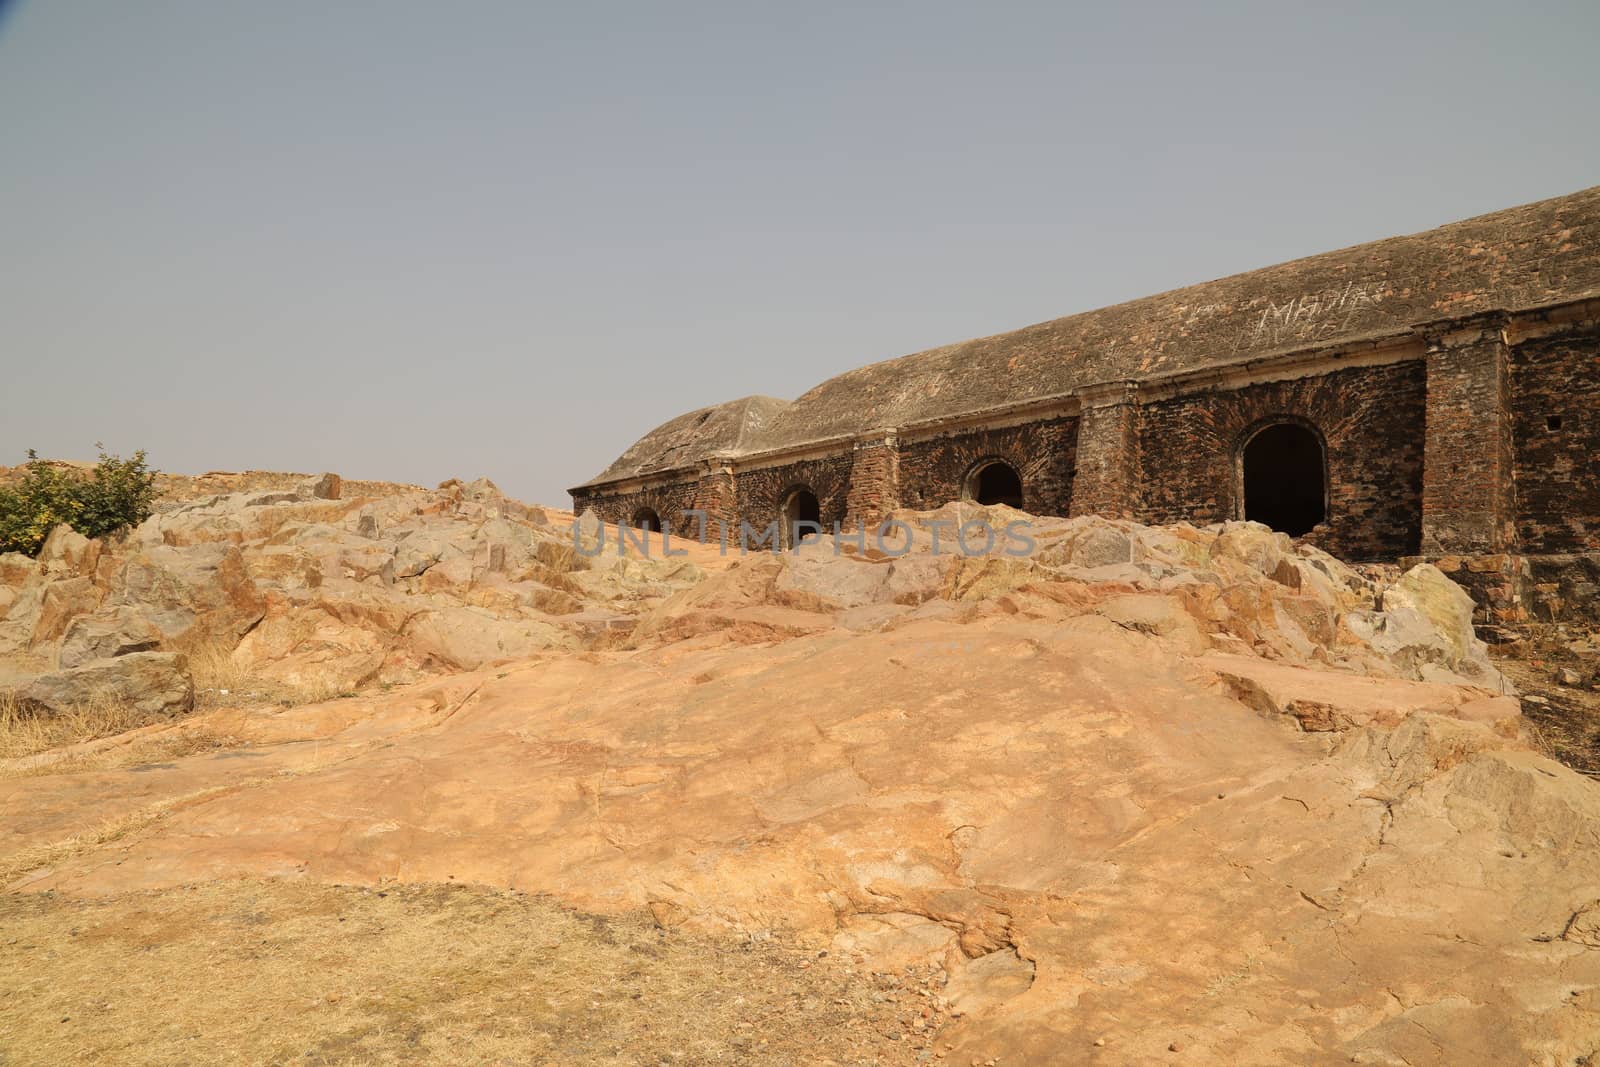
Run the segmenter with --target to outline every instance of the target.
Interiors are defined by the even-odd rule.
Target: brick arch
[[[828,530],[834,522],[845,524],[851,459],[848,453],[760,469],[740,471],[735,477],[736,513],[758,530],[774,520],[781,520],[781,510],[788,493],[801,485],[814,493],[818,499],[821,525]],[[736,523],[732,534],[738,535]]]
[[[1317,437],[1326,448],[1326,437],[1321,427],[1316,419],[1292,411],[1281,411],[1262,416],[1249,423],[1234,437],[1234,452],[1242,450],[1249,440],[1263,430],[1275,425],[1294,425],[1305,429]]]
[[[821,521],[821,498],[808,483],[795,483],[779,494],[777,518],[781,522],[779,543],[784,549],[794,548],[796,544],[797,523],[813,523],[824,525]],[[823,532],[828,532],[825,525]]]
[[[1330,477],[1328,437],[1317,420],[1295,412],[1283,411],[1259,417],[1248,423],[1233,435],[1229,453],[1234,477],[1233,518],[1243,518],[1242,480],[1243,474],[1242,467],[1245,449],[1251,441],[1263,431],[1275,426],[1284,425],[1296,426],[1309,432],[1316,440],[1322,452],[1324,497],[1328,494]]]
[[[1025,500],[1027,491],[1027,477],[1020,465],[1009,457],[995,454],[988,454],[969,464],[960,480],[960,499],[978,500],[978,482],[985,472],[994,467],[1003,467],[1016,476],[1019,488]]]
[[[1144,522],[1218,522],[1238,517],[1242,487],[1238,477],[1238,449],[1256,428],[1275,422],[1293,421],[1313,428],[1324,444],[1327,471],[1327,524],[1312,540],[1337,555],[1352,560],[1389,559],[1418,552],[1421,525],[1422,427],[1425,415],[1425,369],[1418,360],[1384,366],[1333,371],[1328,374],[1144,403],[1139,418],[1142,506]]]
[[[694,522],[685,516],[686,511],[696,506],[697,485],[694,481],[658,485],[625,493],[574,501],[579,512],[591,507],[601,520],[609,524],[631,523],[636,515],[643,510],[653,511],[663,523],[669,524],[674,535],[693,536]]]
[[[1282,413],[1257,420],[1238,436],[1233,451],[1235,483],[1235,518],[1256,520],[1298,536],[1307,532],[1311,526],[1326,524],[1329,514],[1330,473],[1327,438],[1313,420],[1294,414]],[[1296,447],[1309,443],[1315,450],[1290,462],[1286,457],[1261,456],[1258,448],[1253,475],[1250,463],[1250,447],[1262,434],[1284,428],[1295,430],[1301,435]],[[1253,496],[1250,485],[1253,476],[1258,480],[1258,490],[1266,488],[1266,510],[1299,511],[1302,516],[1284,515],[1293,525],[1281,525],[1268,515],[1263,515],[1263,501]],[[1307,484],[1310,465],[1314,465],[1315,485]],[[1295,502],[1296,506],[1286,508],[1281,505],[1285,500]],[[1269,506],[1275,497],[1281,504],[1275,509]],[[1288,472],[1291,463],[1301,469]],[[1260,478],[1269,473],[1263,486]]]
[[[1069,418],[989,430],[978,430],[900,444],[900,496],[906,507],[932,509],[961,498],[967,478],[982,462],[1003,461],[1017,470],[1022,480],[1024,509],[1036,514],[1066,514],[1070,503],[1072,472],[1076,464],[1077,419]]]

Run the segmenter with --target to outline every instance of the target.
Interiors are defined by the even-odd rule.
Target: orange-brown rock
[[[257,875],[345,882],[463,880],[548,893],[590,910],[648,909],[665,928],[790,929],[879,968],[934,965],[946,975],[948,1062],[1147,1064],[1235,1065],[1336,1062],[1483,1065],[1574,1062],[1600,1036],[1600,958],[1592,949],[1600,898],[1600,786],[1539,755],[1521,738],[1516,699],[1459,622],[1442,574],[1415,571],[1387,588],[1260,527],[1154,528],[1095,519],[1037,519],[1032,557],[836,557],[826,537],[793,554],[736,561],[605,555],[566,572],[586,608],[569,623],[490,600],[455,603],[454,590],[516,589],[504,553],[539,553],[510,534],[481,538],[496,508],[455,485],[440,499],[361,506],[294,541],[328,562],[359,540],[397,547],[420,529],[433,538],[417,573],[268,588],[263,616],[236,653],[256,664],[381,679],[390,668],[461,673],[292,709],[217,710],[156,730],[231,737],[230,748],[129,771],[89,771],[0,780],[0,860],[169,802],[170,812],[147,830],[25,871],[12,888],[88,895]],[[450,581],[429,587],[430,571],[459,558]],[[939,515],[901,515],[920,532]]]

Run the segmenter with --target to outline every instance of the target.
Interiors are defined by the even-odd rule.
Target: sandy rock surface
[[[1534,752],[1521,737],[1516,697],[1485,656],[1448,578],[1422,567],[1381,588],[1329,557],[1254,525],[1151,528],[1101,520],[1033,519],[1030,555],[931,553],[934,522],[1026,519],[1001,507],[898,516],[918,534],[905,556],[818,540],[786,556],[583,559],[554,519],[468,488],[379,501],[215,502],[161,516],[91,564],[99,603],[51,630],[91,617],[96,651],[143,635],[113,608],[132,606],[169,641],[185,625],[242,633],[235,654],[265,669],[326,670],[351,683],[421,680],[298,708],[224,707],[145,731],[226,735],[224,749],[151,765],[0,780],[0,862],[17,890],[93,895],[261,874],[333,882],[476,882],[548,892],[588,910],[648,909],[662,927],[799,931],[888,969],[929,964],[946,975],[948,1062],[1143,1064],[1574,1064],[1600,1045],[1600,786]],[[51,852],[52,843],[159,807],[163,817],[89,851]],[[92,547],[61,545],[49,586],[83,576]],[[32,573],[12,585],[37,632],[45,599]],[[572,598],[568,615],[530,606],[535,587]],[[120,584],[136,559],[156,576]]]

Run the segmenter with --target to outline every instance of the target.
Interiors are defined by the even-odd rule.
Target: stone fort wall
[[[1419,360],[1383,366],[1343,370],[1306,378],[1257,384],[1234,390],[1154,401],[1141,406],[1139,422],[1142,498],[1139,517],[1152,524],[1185,521],[1203,525],[1240,516],[1239,451],[1252,429],[1288,418],[1310,427],[1324,443],[1327,471],[1327,522],[1306,537],[1320,548],[1349,561],[1381,561],[1420,551],[1426,391],[1425,367]]]
[[[738,520],[747,521],[758,530],[778,519],[783,503],[790,493],[798,489],[808,490],[816,495],[820,506],[820,522],[826,529],[836,522],[843,524],[849,518],[848,495],[851,482],[852,456],[847,449],[834,455],[740,471],[735,476],[736,512]]]
[[[1008,464],[1020,474],[1023,490],[1024,509],[1035,514],[1063,515],[1069,513],[1076,462],[1078,417],[1045,418],[1017,426],[955,430],[901,442],[899,449],[900,488],[898,498],[899,506],[928,511],[962,496],[967,477],[980,464],[994,459]]]
[[[1536,553],[1592,552],[1600,542],[1600,330],[1591,327],[1568,330],[1513,346],[1510,361],[1516,536],[1523,550]]]
[[[1326,517],[1305,539],[1351,562],[1427,558],[1454,572],[1505,621],[1583,611],[1600,616],[1600,298],[1520,312],[1479,314],[1417,326],[1404,334],[1287,355],[1207,374],[1107,383],[1021,409],[864,433],[768,454],[719,457],[626,484],[585,486],[573,492],[575,509],[591,508],[606,522],[629,521],[639,507],[650,507],[679,530],[690,532],[683,510],[696,507],[737,527],[742,519],[758,529],[779,518],[787,493],[802,487],[817,495],[823,524],[874,524],[895,508],[931,509],[964,495],[973,466],[990,459],[1007,463],[1021,475],[1025,509],[1041,515],[1104,514],[1155,523],[1185,521],[1204,524],[1241,517],[1241,444],[1261,425],[1288,421],[1314,431],[1325,449]]]

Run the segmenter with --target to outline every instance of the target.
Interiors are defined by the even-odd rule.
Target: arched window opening
[[[647,507],[640,507],[633,515],[629,525],[636,529],[651,532],[660,532],[662,524],[659,515],[654,509]]]
[[[1020,510],[1023,506],[1023,492],[1021,476],[1013,466],[1003,461],[995,460],[983,464],[972,471],[968,476],[964,496],[982,505],[1003,504]]]
[[[1269,425],[1250,438],[1242,451],[1243,511],[1245,519],[1261,523],[1293,537],[1302,536],[1326,520],[1326,465],[1322,442],[1309,428],[1293,423]]]
[[[782,510],[782,547],[792,548],[807,539],[819,536],[821,528],[820,502],[816,494],[807,488],[801,487],[791,491],[785,499]]]

